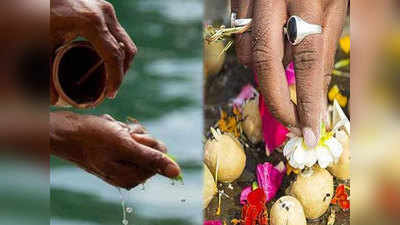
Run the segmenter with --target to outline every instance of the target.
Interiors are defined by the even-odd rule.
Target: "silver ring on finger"
[[[298,16],[294,15],[295,16],[292,16],[288,19],[285,31],[289,42],[293,45],[296,45],[300,43],[306,37],[310,35],[318,34],[322,33],[322,29],[321,25],[308,23]]]
[[[237,13],[233,12],[231,14],[231,26],[232,28],[237,27],[241,27],[249,25],[251,23],[252,19],[250,18],[237,19]]]

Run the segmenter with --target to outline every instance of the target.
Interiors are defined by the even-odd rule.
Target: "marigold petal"
[[[341,38],[339,43],[341,48],[343,51],[344,52],[347,54],[349,54],[350,50],[350,37],[351,36],[347,35]]]

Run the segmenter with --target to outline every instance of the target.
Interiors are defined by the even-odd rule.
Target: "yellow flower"
[[[351,36],[347,35],[341,38],[339,43],[342,50],[347,54],[349,54],[350,50],[350,37]]]
[[[235,108],[233,110],[233,116],[228,116],[228,115],[225,111],[221,110],[220,114],[220,118],[217,124],[219,128],[222,132],[231,133],[236,137],[239,137],[241,132],[239,124],[241,120],[241,114],[239,110]]]
[[[300,169],[296,169],[291,166],[287,163],[286,165],[287,171],[286,170],[287,175],[290,175],[293,171],[293,173],[298,174],[300,173]]]
[[[232,219],[231,222],[233,225],[238,225],[242,223],[242,220],[236,219]]]
[[[328,99],[333,102],[334,100],[335,99],[336,99],[341,107],[345,107],[347,105],[347,101],[348,101],[347,97],[341,94],[339,89],[337,85],[335,85],[329,90],[328,95]]]

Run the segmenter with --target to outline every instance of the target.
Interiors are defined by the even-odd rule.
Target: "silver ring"
[[[247,25],[251,23],[252,19],[251,18],[237,19],[237,13],[232,12],[231,15],[231,26],[232,28],[237,27],[242,27]]]
[[[286,27],[286,32],[288,40],[292,45],[296,45],[300,43],[305,37],[309,35],[318,34],[322,33],[322,29],[321,25],[313,24],[308,23],[299,17],[297,16],[292,16],[288,19]]]

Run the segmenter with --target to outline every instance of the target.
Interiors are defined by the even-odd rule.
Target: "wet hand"
[[[69,41],[73,40],[78,36],[86,38],[94,47],[104,61],[107,74],[108,74],[107,89],[106,95],[110,98],[115,97],[122,82],[123,78],[135,56],[137,51],[136,47],[124,28],[120,24],[118,20],[114,9],[111,3],[103,0],[51,0],[50,17],[50,36],[53,48],[55,48]],[[51,101],[53,105],[57,100],[57,94],[51,90]]]
[[[252,18],[251,32],[235,36],[235,45],[238,58],[242,64],[252,67],[257,74],[260,84],[260,89],[272,114],[286,126],[301,128],[306,144],[311,147],[315,146],[318,142],[320,133],[320,122],[325,116],[327,102],[326,97],[327,90],[333,68],[336,46],[341,34],[347,10],[348,0],[324,0],[320,1],[306,0],[289,0],[285,1],[263,0],[232,0],[232,12],[237,12],[238,18]],[[322,26],[322,33],[307,36],[304,40],[297,45],[293,46],[288,42],[284,34],[283,29],[288,19],[291,15],[297,15],[307,22],[313,24],[318,24]],[[294,62],[296,77],[297,106],[291,102],[285,74],[285,67],[290,61]]]
[[[144,182],[149,178],[158,173],[170,178],[175,178],[180,174],[180,170],[179,166],[165,155],[167,149],[163,143],[151,137],[141,125],[137,123],[130,125],[114,120],[111,116],[107,115],[100,116],[84,115],[75,114],[70,112],[56,112],[50,114],[50,144],[52,154],[73,162],[90,173],[94,174],[110,184],[128,189],[130,189]]]

